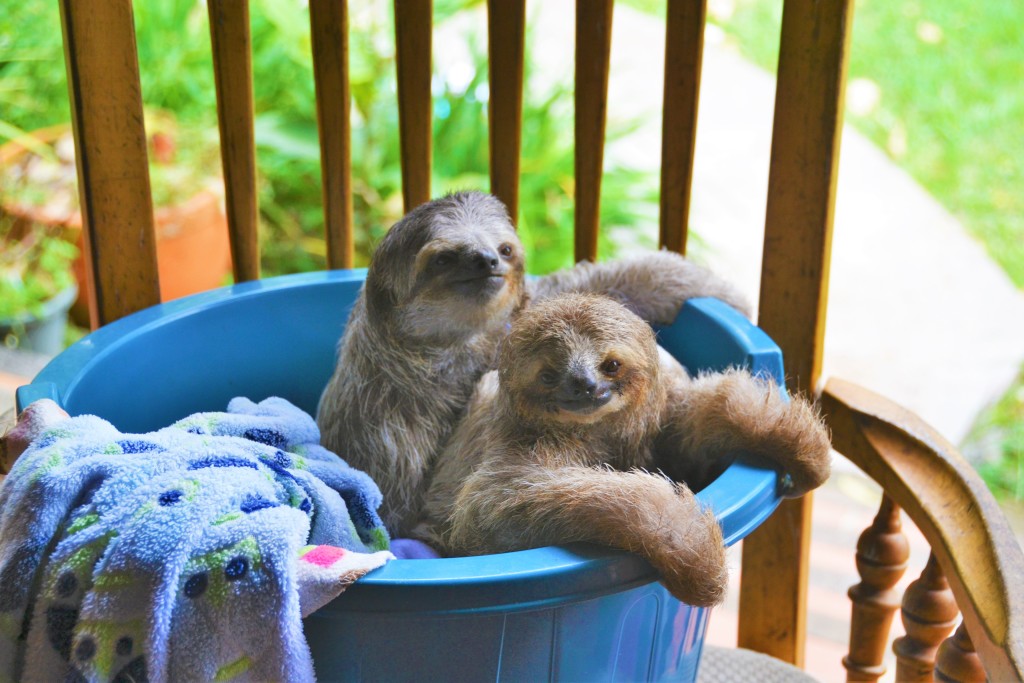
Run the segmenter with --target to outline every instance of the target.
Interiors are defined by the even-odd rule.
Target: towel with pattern
[[[94,415],[69,418],[47,428],[19,458],[0,488],[0,680],[58,681],[313,680],[313,667],[300,619],[341,593],[351,582],[390,559],[388,536],[377,513],[382,496],[372,480],[318,445],[320,435],[312,418],[283,399],[269,398],[257,404],[237,397],[224,413],[199,413],[150,434],[124,434]]]

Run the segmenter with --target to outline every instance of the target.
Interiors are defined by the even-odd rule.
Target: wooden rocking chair
[[[899,511],[904,510],[928,539],[933,552],[925,572],[902,599],[908,634],[895,644],[899,680],[966,680],[1021,680],[1024,670],[1024,557],[985,486],[950,444],[908,412],[851,383],[831,379],[819,397],[833,434],[834,446],[880,484],[885,493],[879,514],[855,551],[862,582],[854,588],[849,656],[844,659],[850,680],[875,680],[883,673],[882,658],[891,619],[900,602],[891,590],[903,570],[906,544],[898,541]],[[785,0],[765,233],[759,324],[784,350],[791,391],[815,392],[820,374],[845,74],[852,13],[851,0]],[[159,302],[151,200],[131,0],[60,0],[93,302],[92,326],[99,326]],[[804,657],[811,496],[787,503],[744,544],[738,644],[800,667]],[[208,0],[231,245],[236,281],[259,278],[251,54],[248,8],[244,0]],[[353,256],[346,1],[309,0],[321,145],[328,262],[331,268],[351,268]],[[706,6],[705,0],[668,0],[660,239],[670,250],[685,251]],[[595,259],[613,0],[577,0],[576,77],[576,259]],[[407,210],[428,199],[431,162],[431,3],[427,0],[395,0],[396,34],[404,202]],[[491,188],[517,216],[525,22],[524,0],[489,0]],[[964,619],[951,638],[958,609]],[[737,672],[732,680],[755,680]]]

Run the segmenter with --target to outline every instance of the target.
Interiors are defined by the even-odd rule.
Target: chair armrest
[[[1024,555],[1006,519],[977,473],[947,440],[909,411],[852,383],[835,379],[828,381],[820,401],[832,433],[833,446],[878,483],[893,501],[905,510],[927,540],[949,582],[973,642],[991,680],[1020,680],[1024,661]]]

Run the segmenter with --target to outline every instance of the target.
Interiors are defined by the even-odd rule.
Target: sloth
[[[462,420],[439,457],[427,495],[422,516],[412,535],[449,555],[484,554],[578,541],[594,542],[641,554],[658,572],[668,591],[685,603],[704,607],[722,601],[727,579],[723,538],[711,511],[703,510],[689,487],[654,471],[667,459],[676,472],[699,478],[721,468],[738,450],[777,467],[793,478],[789,495],[800,495],[823,482],[829,471],[829,437],[816,411],[802,398],[787,402],[771,384],[738,370],[692,377],[656,343],[651,327],[619,303],[595,294],[564,294],[530,306],[514,323],[501,348],[497,369],[481,378]]]
[[[382,517],[393,536],[405,536],[416,521],[434,460],[463,413],[478,380],[495,367],[497,346],[518,314],[532,303],[562,292],[585,291],[606,294],[628,306],[647,322],[671,323],[687,298],[713,295],[749,314],[749,308],[741,295],[725,281],[676,254],[662,251],[631,259],[597,264],[587,263],[537,279],[525,280],[524,252],[504,205],[495,197],[479,192],[460,192],[426,203],[407,214],[390,229],[374,252],[363,289],[355,302],[339,345],[336,368],[321,396],[317,419],[323,445],[370,475],[383,491]]]

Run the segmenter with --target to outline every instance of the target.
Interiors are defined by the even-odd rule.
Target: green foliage
[[[324,268],[325,259],[318,141],[308,8],[298,0],[255,0],[251,7],[255,107],[264,272],[274,274]],[[402,213],[391,3],[378,0],[350,3],[350,84],[353,107],[352,172],[358,265],[366,263],[373,245]],[[520,227],[532,272],[545,272],[571,264],[574,197],[571,94],[567,85],[550,92],[536,93],[527,81],[524,117]],[[145,105],[174,112],[182,132],[198,138],[216,136],[215,96],[206,7],[195,0],[135,3],[137,39]],[[68,120],[68,105],[57,3],[23,2],[0,17],[0,90],[6,102],[0,136]],[[467,34],[472,59],[470,80],[457,82],[447,74],[435,75],[433,193],[488,186],[488,154],[485,50],[480,39]],[[642,223],[654,224],[656,178],[621,168],[608,168],[603,182],[602,225],[632,229]],[[434,11],[435,25],[442,25],[454,12],[482,3],[478,0],[437,0]],[[611,255],[612,247],[607,238],[599,245],[602,255]]]
[[[392,16],[381,3],[356,4],[350,19],[350,86],[353,108],[352,157],[353,200],[358,264],[366,263],[373,246],[403,213],[402,205]],[[264,267],[270,273],[291,272],[324,267],[324,246],[319,188],[319,153],[313,91],[283,107],[273,96],[262,100],[257,89],[256,136],[264,182],[261,187],[261,204],[269,237],[264,244]],[[572,264],[573,145],[566,131],[571,130],[571,92],[564,85],[544,94],[526,87],[519,228],[532,272],[543,273]],[[434,86],[432,194],[489,186],[485,49],[471,33],[466,36],[472,63],[460,65],[469,71],[458,76],[437,73]],[[633,228],[645,221],[653,224],[655,178],[623,168],[609,168],[604,180],[603,224]],[[309,49],[281,52],[272,60],[278,73],[288,72],[287,82],[313,83]],[[308,16],[294,12],[282,17],[268,12],[268,20],[276,23],[273,44],[308,42]],[[460,6],[475,3],[448,2],[435,7],[435,23],[441,23]],[[280,49],[261,45],[254,34],[254,53]],[[613,252],[609,240],[600,245],[603,256]]]
[[[990,409],[985,413],[974,427],[964,446],[964,450],[974,460],[980,460],[978,470],[989,486],[998,497],[1024,501],[1024,366],[1011,389]]]
[[[1024,287],[1024,173],[1024,89],[1024,42],[1020,38],[1020,26],[1024,24],[1024,2],[965,3],[959,0],[896,0],[865,0],[856,4],[850,53],[848,103],[854,88],[863,86],[878,92],[877,104],[848,112],[850,121],[890,155],[959,218],[985,244],[989,252],[1019,287]],[[782,3],[777,0],[737,0],[735,12],[718,20],[747,55],[773,72],[777,63]]]
[[[73,285],[74,278],[70,267],[78,252],[75,246],[52,232],[33,225],[27,230],[18,225],[10,217],[0,217],[0,320],[23,319],[26,315],[33,316],[40,313],[44,303]]]
[[[4,103],[0,117],[8,124],[23,130],[31,130],[69,120],[69,108],[61,38],[60,22],[57,2],[7,2],[0,16],[0,102]],[[14,131],[7,130],[2,137],[11,137]]]

